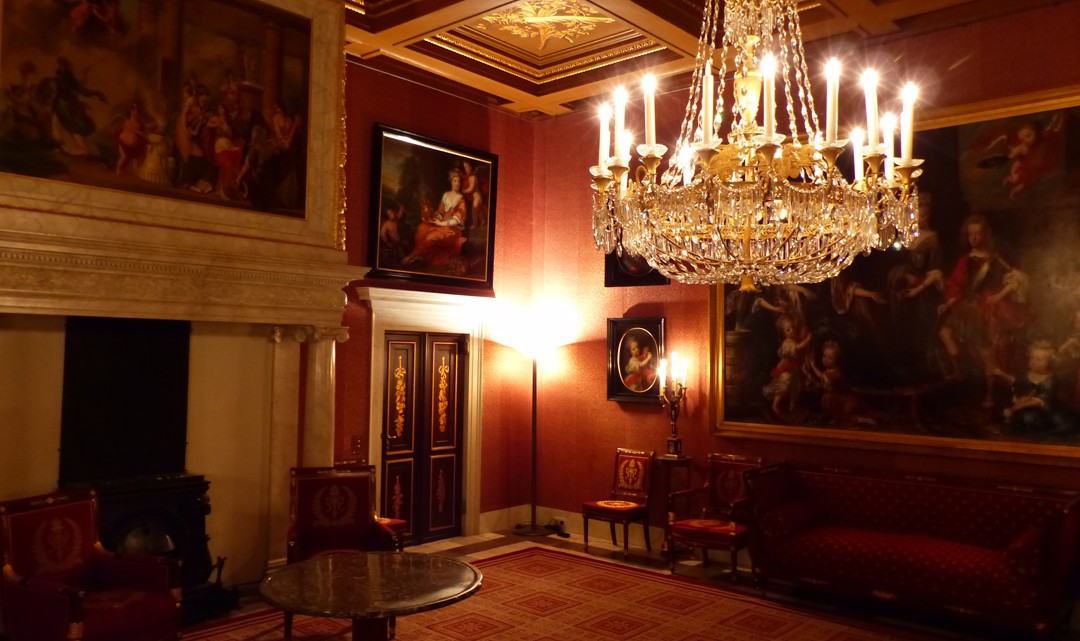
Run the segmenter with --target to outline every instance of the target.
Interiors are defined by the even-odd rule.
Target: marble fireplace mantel
[[[149,245],[139,240],[102,240],[65,235],[40,236],[0,230],[0,312],[66,316],[77,315],[269,324],[292,324],[339,328],[345,300],[344,285],[363,276],[367,269],[346,265],[345,252],[332,250],[296,251],[295,247],[283,246],[279,255],[243,256],[222,251],[228,246],[208,238],[203,248]]]

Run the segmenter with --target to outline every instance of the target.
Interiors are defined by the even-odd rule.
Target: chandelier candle
[[[901,135],[901,158],[904,162],[912,160],[913,146],[913,131],[914,127],[913,120],[914,104],[917,97],[918,91],[917,87],[912,83],[907,83],[902,90]]]
[[[836,142],[838,129],[838,102],[839,82],[841,71],[841,66],[839,60],[833,58],[828,61],[826,68],[827,90],[826,133],[826,142],[831,144]]]
[[[702,141],[705,146],[711,146],[713,137],[713,119],[714,82],[712,72],[711,61],[706,61],[704,71],[702,98],[702,123],[703,137]]]
[[[888,112],[882,116],[880,121],[884,144],[885,164],[885,178],[890,184],[893,180],[894,176],[894,161],[895,143],[894,139],[896,131],[897,120],[895,114]]]
[[[771,141],[776,134],[775,119],[775,89],[776,59],[771,53],[762,58],[761,69],[763,81],[763,93],[764,111],[763,116],[765,137],[766,141]]]
[[[628,98],[626,90],[621,86],[616,89],[614,96],[614,133],[616,164],[623,166],[628,166],[629,162],[629,145],[624,148],[623,143],[625,139],[624,133],[625,129],[625,109]]]
[[[603,103],[599,109],[600,132],[599,139],[599,146],[598,165],[602,173],[606,171],[607,164],[611,156],[610,125],[611,127],[611,108],[609,103]]]
[[[883,123],[878,118],[878,74],[870,69],[862,77],[867,109],[866,133],[850,140],[838,139],[840,64],[834,60],[822,65],[827,87],[826,117],[819,123],[810,84],[811,73],[802,42],[796,0],[703,0],[702,22],[694,70],[678,138],[669,146],[655,142],[655,79],[647,78],[642,85],[644,104],[644,143],[637,146],[634,160],[623,114],[627,98],[625,88],[616,90],[614,113],[615,162],[608,173],[599,164],[591,168],[594,188],[593,231],[597,250],[640,256],[662,274],[679,282],[697,284],[734,283],[749,291],[761,286],[819,282],[836,275],[867,250],[909,245],[918,234],[916,181],[922,160],[910,158],[915,89],[903,91],[903,108],[888,106],[900,114],[901,158],[893,158],[897,122]],[[836,164],[850,143],[854,159],[854,180],[847,178]],[[778,109],[786,114],[787,133],[777,131]]]
[[[644,103],[645,131],[645,144],[651,147],[656,144],[655,135],[655,103],[656,79],[653,74],[645,74],[642,84]]]

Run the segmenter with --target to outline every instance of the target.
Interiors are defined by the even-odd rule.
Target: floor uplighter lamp
[[[514,533],[524,536],[544,536],[552,534],[556,529],[537,523],[538,464],[537,394],[538,390],[538,363],[541,356],[547,357],[553,354],[559,347],[573,342],[576,337],[576,312],[563,302],[549,300],[529,311],[523,310],[505,315],[501,335],[495,339],[514,348],[531,359],[531,466],[530,489],[530,521],[515,527]]]
[[[538,481],[537,444],[537,379],[538,361],[534,354],[531,359],[532,369],[531,410],[531,474],[530,497],[530,519],[529,523],[519,524],[515,529],[515,533],[525,536],[545,536],[551,534],[553,530],[545,526],[538,525],[536,517]]]

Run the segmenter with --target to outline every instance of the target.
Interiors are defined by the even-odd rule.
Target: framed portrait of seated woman
[[[436,140],[376,123],[373,147],[372,201],[369,249],[370,277],[491,290],[495,236],[498,160],[497,155]]]
[[[718,434],[783,440],[830,439],[892,447],[929,448],[1080,459],[1080,146],[1080,108],[1068,106],[919,131],[915,138],[915,156],[926,159],[919,182],[919,234],[912,243],[860,256],[837,276],[820,283],[781,285],[746,293],[733,286],[716,287],[713,297],[713,394]]]

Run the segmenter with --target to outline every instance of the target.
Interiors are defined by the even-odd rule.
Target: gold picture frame
[[[81,119],[75,105],[65,128],[75,135],[80,119],[90,133],[82,136],[99,148],[85,157],[99,160],[109,170],[73,181],[71,170],[52,178],[48,171],[7,171],[0,197],[0,212],[44,214],[61,222],[52,228],[73,229],[92,240],[124,238],[125,243],[171,248],[206,247],[206,242],[182,237],[187,232],[213,235],[213,245],[236,255],[268,255],[266,250],[252,246],[251,239],[299,247],[344,249],[344,17],[340,3],[333,0],[201,0],[197,3],[138,3],[138,16],[134,5],[118,4],[115,12],[63,13],[62,24],[50,24],[48,47],[34,45],[32,21],[16,20],[15,10],[45,10],[39,3],[20,0],[5,5],[4,55],[0,62],[0,84],[8,91],[31,92],[43,99],[73,90],[86,106]],[[118,141],[124,129],[124,114],[140,111],[143,128],[150,123],[167,142],[179,141],[179,101],[190,84],[193,100],[199,84],[224,104],[224,71],[202,62],[183,61],[186,50],[195,47],[233,53],[227,66],[237,77],[281,64],[281,83],[292,83],[292,93],[267,81],[244,80],[260,97],[251,98],[266,119],[265,130],[275,127],[269,105],[293,95],[297,113],[288,115],[300,168],[286,181],[296,184],[291,205],[252,206],[246,189],[218,195],[193,179],[190,190],[171,179],[155,187],[149,176],[132,176],[132,164],[122,162]],[[170,33],[215,19],[217,32],[207,31],[202,44],[178,43],[172,50],[161,33]],[[255,15],[264,27],[244,37],[228,30],[230,24],[242,25]],[[142,85],[123,69],[138,64],[158,84]],[[133,148],[143,147],[150,131],[131,137]],[[10,137],[0,143],[10,156],[19,151]],[[26,135],[53,135],[47,130],[28,125]],[[207,143],[205,154],[217,154],[218,136]],[[73,77],[80,87],[64,89],[64,78]],[[12,219],[12,230],[21,231],[23,220]],[[246,160],[246,153],[235,162],[237,174]],[[168,163],[161,162],[163,176],[170,174]],[[63,160],[80,157],[68,149]],[[47,10],[64,10],[61,2]],[[138,177],[140,189],[130,189]]]
[[[799,335],[809,338],[804,365],[785,368],[779,317],[788,313],[779,309],[767,314],[772,324],[759,326],[757,337],[773,336],[768,346],[746,344],[747,335],[737,337],[731,314],[747,313],[752,304],[768,307],[781,301],[738,299],[733,289],[714,286],[710,295],[710,421],[715,436],[915,453],[944,452],[954,456],[990,460],[1045,463],[1051,459],[1070,468],[1080,466],[1080,395],[1079,370],[1074,356],[1066,364],[1064,347],[1073,331],[1064,327],[1064,315],[1072,307],[1035,292],[1033,318],[1022,333],[1016,332],[1011,364],[986,379],[1002,376],[993,383],[984,383],[977,364],[968,359],[968,374],[976,373],[966,392],[942,383],[924,397],[916,387],[879,389],[861,379],[854,379],[856,401],[895,414],[875,421],[873,410],[863,411],[863,422],[837,420],[821,402],[821,387],[816,406],[800,414],[784,401],[777,409],[768,405],[777,393],[768,386],[785,371],[798,377],[800,370],[821,376],[823,351],[828,342],[844,344],[844,338],[808,313],[805,334],[798,334],[791,344],[800,346]],[[1047,131],[1065,121],[1071,132],[1080,126],[1080,95],[1055,92],[1024,101],[1016,98],[980,105],[977,111],[938,112],[929,119],[936,128],[925,128],[926,148],[938,154],[943,137],[954,136],[955,169],[935,173],[932,160],[919,186],[947,210],[937,228],[947,255],[942,268],[943,297],[945,280],[955,273],[963,239],[959,230],[973,224],[970,217],[953,211],[959,194],[979,208],[986,221],[985,226],[1001,225],[1001,254],[1032,273],[1032,287],[1050,287],[1046,274],[1049,262],[1070,270],[1062,254],[1058,260],[1034,256],[1035,248],[1042,252],[1049,237],[1066,248],[1074,230],[1071,221],[1064,230],[1053,222],[1040,222],[1038,232],[1030,229],[1032,217],[1023,217],[1024,210],[1057,211],[1058,221],[1074,219],[1072,191],[1072,172],[1080,163],[1062,157],[1052,170],[1057,190],[1030,182],[1018,185],[1007,150],[1009,132],[1033,122]],[[1060,385],[1055,398],[1062,398],[1061,424],[1068,426],[1052,438],[1019,428],[1010,410],[1018,406],[1017,382],[1029,375],[1027,359],[1036,345],[1048,343],[1059,352],[1055,366]],[[989,402],[968,404],[948,415],[947,419],[972,431],[925,428],[943,413],[927,419],[918,412],[941,412],[941,403],[957,403],[962,394],[983,394]],[[865,276],[869,295],[880,289],[882,306],[893,301],[882,276],[888,269],[888,256],[861,259],[882,265],[858,272],[859,262],[851,268],[857,276]],[[829,282],[811,286],[799,296],[805,302],[816,296],[819,310],[834,305],[837,289]],[[980,420],[961,415],[967,408],[988,405],[981,416],[995,425],[984,430],[972,426]],[[846,347],[831,351],[829,358],[864,359],[864,352]],[[926,341],[940,341],[940,325],[930,326]],[[994,208],[993,197],[1010,201]],[[1046,415],[1032,425],[1049,425]],[[871,269],[877,269],[878,281],[870,280]],[[984,155],[972,158],[974,148]],[[903,423],[914,415],[915,423]]]

